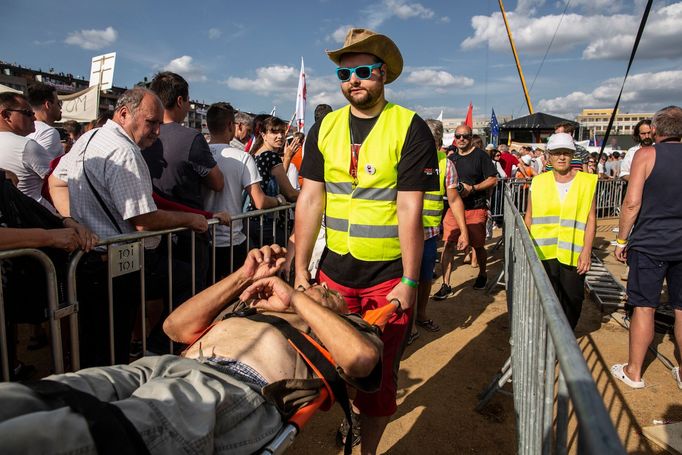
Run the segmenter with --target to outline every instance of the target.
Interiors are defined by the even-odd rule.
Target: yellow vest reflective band
[[[435,227],[440,224],[444,205],[443,198],[445,194],[445,188],[444,181],[447,170],[447,156],[445,153],[438,151],[439,177],[439,191],[426,192],[424,195],[423,212],[423,224],[424,228],[431,227]]]
[[[397,172],[403,146],[414,112],[388,102],[360,148],[358,156],[357,181],[350,176],[351,151],[350,130],[350,105],[326,115],[319,128],[318,146],[324,158],[324,170],[326,193],[326,236],[328,248],[338,254],[351,253],[353,257],[366,261],[385,261],[398,259],[401,255],[398,233],[397,204]]]
[[[532,222],[530,232],[537,254],[541,260],[556,259],[563,264],[577,266],[579,256],[583,249],[586,225],[597,184],[597,175],[581,172],[577,173],[562,203],[560,200],[554,174],[550,171],[533,178],[531,185],[532,211]]]

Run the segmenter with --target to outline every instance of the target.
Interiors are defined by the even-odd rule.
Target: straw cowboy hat
[[[386,80],[386,84],[390,83],[397,79],[401,73],[403,68],[403,60],[400,51],[394,42],[385,35],[379,34],[367,29],[353,28],[348,31],[342,48],[332,51],[326,51],[329,58],[338,65],[343,54],[350,53],[364,53],[371,54],[377,57],[386,64],[387,69]]]

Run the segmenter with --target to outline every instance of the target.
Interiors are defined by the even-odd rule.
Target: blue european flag
[[[491,138],[491,142],[495,148],[496,147],[497,147],[499,139],[500,130],[499,129],[499,124],[496,117],[494,110],[493,108],[490,123]]]

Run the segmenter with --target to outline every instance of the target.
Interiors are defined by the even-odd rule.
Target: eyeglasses
[[[27,117],[32,118],[35,114],[35,112],[31,110],[27,109],[5,109],[6,111],[13,112],[17,112]]]
[[[473,136],[470,134],[456,134],[453,136],[457,139],[469,139]]]
[[[369,79],[371,77],[373,69],[380,68],[383,64],[383,62],[379,62],[371,65],[362,65],[352,68],[338,67],[336,71],[337,76],[340,81],[345,82],[349,81],[354,72],[358,79],[365,80]]]

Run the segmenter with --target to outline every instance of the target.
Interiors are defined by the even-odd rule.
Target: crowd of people
[[[351,29],[341,49],[327,52],[348,104],[337,111],[320,104],[307,137],[279,118],[238,111],[225,101],[212,104],[207,111],[208,137],[182,124],[190,108],[189,85],[181,75],[160,71],[147,87],[134,87],[120,96],[112,116],[83,127],[71,121],[55,128],[62,115],[55,88],[42,83],[30,87],[28,94],[0,93],[0,189],[0,248],[46,247],[58,268],[64,269],[70,252],[81,248],[85,253],[77,269],[81,366],[96,367],[113,363],[128,364],[138,342],[145,336],[151,353],[169,354],[170,339],[187,347],[182,356],[145,357],[127,368],[87,369],[73,377],[55,380],[106,401],[119,382],[127,383],[125,417],[142,435],[142,443],[161,452],[197,444],[220,427],[214,439],[227,449],[258,449],[286,414],[288,379],[312,380],[318,365],[305,366],[285,340],[294,332],[312,330],[336,363],[342,380],[358,389],[337,434],[338,442],[346,447],[362,443],[362,453],[375,453],[387,423],[396,411],[397,374],[403,349],[424,331],[441,330],[426,310],[437,261],[441,264],[442,284],[432,298],[439,301],[453,296],[452,273],[456,251],[470,251],[470,262],[479,269],[472,288],[484,290],[488,282],[487,223],[499,223],[500,181],[510,178],[527,179],[526,224],[571,327],[578,324],[596,224],[595,193],[598,178],[622,178],[630,182],[620,233],[630,232],[638,210],[641,219],[655,220],[661,209],[652,202],[668,181],[672,185],[680,133],[663,115],[637,125],[634,136],[638,144],[622,156],[617,151],[600,161],[573,141],[573,123],[557,124],[544,149],[487,144],[464,123],[456,128],[452,145],[443,144],[443,125],[385,99],[385,86],[399,77],[404,66],[400,50],[390,38],[365,29]],[[661,228],[654,220],[635,224],[628,261],[634,262],[629,292],[636,307],[629,364],[614,369],[615,376],[634,387],[641,386],[641,362],[650,333],[652,299],[635,299],[659,288],[666,272],[677,306],[680,300],[678,242],[660,245],[653,239]],[[203,410],[217,410],[227,398],[252,402],[250,421],[224,431],[215,421],[198,419],[186,430],[193,436],[165,438],[135,395],[142,389],[154,396],[168,394],[191,410],[199,405],[182,401],[194,389],[211,396]],[[45,300],[27,262],[14,261],[4,287],[10,328],[23,321],[33,324],[36,339],[45,316]],[[144,239],[144,288],[138,273],[115,277],[109,290],[107,249],[99,242],[118,235],[186,227],[172,237],[172,256],[156,236]],[[73,451],[108,443],[82,431],[72,442]],[[294,204],[296,213],[271,212],[242,223],[242,213]],[[109,345],[107,301],[110,291],[115,296],[113,346]],[[198,371],[181,389],[167,391],[163,377],[183,377]],[[147,303],[150,334],[136,330],[143,298]],[[12,378],[26,377],[27,370],[11,349]],[[16,386],[0,393],[15,393],[29,402],[41,392]],[[643,276],[644,261],[663,261],[657,277]],[[48,413],[34,418],[35,425],[47,425],[54,417]],[[211,246],[215,247],[215,284],[211,285]],[[126,444],[140,443],[123,423]],[[617,255],[623,260],[627,236],[621,236]],[[17,415],[30,414],[41,406],[22,406]],[[131,381],[136,371],[146,371],[146,379]],[[220,222],[211,236],[207,219]],[[267,336],[269,323],[282,338]],[[651,173],[656,175],[657,186],[647,184]],[[291,286],[276,276],[291,277]],[[290,243],[288,252],[277,244]],[[444,244],[438,259],[438,241]]]

